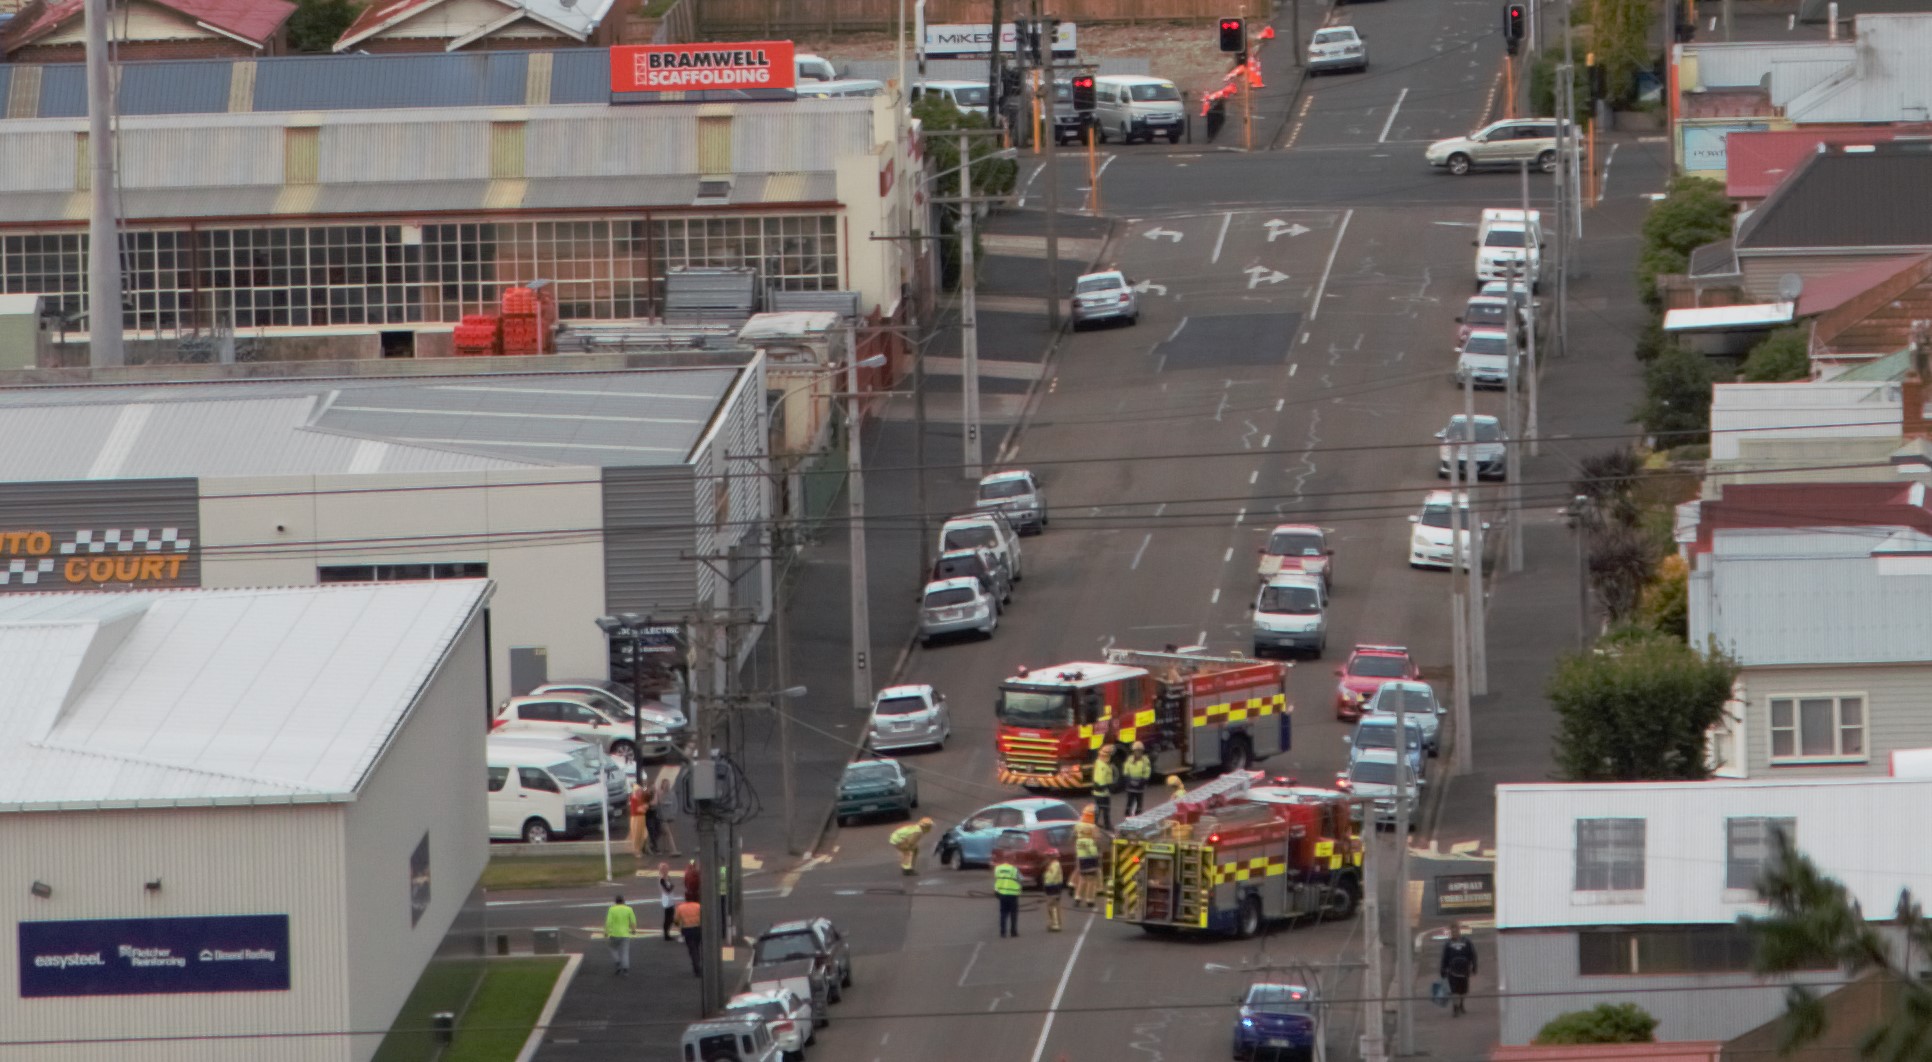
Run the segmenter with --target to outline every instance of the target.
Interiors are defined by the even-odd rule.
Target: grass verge
[[[565,958],[538,958],[491,961],[469,1008],[463,1013],[456,1027],[453,1042],[443,1062],[514,1062],[527,1040],[566,962]]]
[[[566,887],[597,884],[605,881],[605,865],[602,855],[577,856],[492,858],[486,866],[480,884],[488,890]],[[627,853],[613,862],[614,871],[620,879],[632,876],[632,861]]]

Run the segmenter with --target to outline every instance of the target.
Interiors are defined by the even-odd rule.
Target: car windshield
[[[1490,247],[1519,248],[1525,246],[1525,231],[1520,229],[1493,229],[1486,236],[1484,245]]]
[[[1056,101],[1069,101],[1072,97],[1072,91],[1071,84],[1067,82],[1055,82],[1054,94]]]
[[[1274,533],[1271,537],[1267,548],[1270,555],[1283,556],[1320,556],[1324,550],[1321,536],[1312,532],[1298,531]]]
[[[1376,761],[1358,761],[1350,769],[1350,778],[1355,784],[1386,785],[1397,785],[1396,765],[1390,762]]]
[[[1017,497],[1028,493],[1028,483],[1023,479],[1006,479],[980,483],[979,494],[980,499],[995,499]]]
[[[699,1062],[740,1062],[736,1035],[728,1033],[701,1036],[698,1045]]]
[[[1432,504],[1424,507],[1420,515],[1419,523],[1423,526],[1435,528],[1448,529],[1452,527],[1452,518],[1450,506],[1444,504]]]
[[[952,96],[957,106],[964,107],[973,107],[987,105],[989,98],[989,90],[985,88],[974,87],[952,89]]]
[[[1507,353],[1507,338],[1497,335],[1478,333],[1470,337],[1466,342],[1463,349],[1464,353],[1480,355],[1503,356]]]
[[[1370,703],[1369,710],[1379,714],[1394,715],[1399,704],[1406,714],[1430,714],[1438,711],[1438,704],[1432,692],[1425,687],[1408,686],[1393,683],[1382,686]]]
[[[1180,101],[1179,91],[1169,83],[1152,84],[1134,85],[1129,88],[1129,94],[1134,101]]]
[[[1085,293],[1114,290],[1120,287],[1120,282],[1118,278],[1109,276],[1081,278],[1076,284],[1076,293]]]
[[[1071,702],[1067,693],[1007,688],[1002,690],[997,714],[1001,722],[1012,726],[1043,728],[1068,726],[1072,723]]]
[[[587,768],[578,760],[574,758],[551,765],[548,769],[552,776],[565,788],[572,788],[599,783],[597,773]]]
[[[918,714],[925,711],[927,706],[923,698],[915,696],[897,696],[880,699],[876,708],[876,714],[882,716],[907,715]]]
[[[1079,817],[1070,805],[1062,804],[1057,804],[1039,808],[1034,811],[1033,815],[1037,822],[1067,822],[1074,821]]]
[[[776,1021],[786,1017],[783,1006],[775,1002],[764,1000],[741,1000],[728,1003],[725,1010],[753,1014],[766,1021]]]
[[[1390,725],[1359,726],[1353,742],[1356,748],[1393,748],[1395,727]],[[1417,726],[1407,726],[1410,749],[1420,748],[1422,743],[1422,732]]]
[[[1262,1007],[1274,1013],[1311,1013],[1308,991],[1303,987],[1282,985],[1253,985],[1250,989],[1245,1003],[1252,1007]]]
[[[1470,302],[1466,308],[1463,323],[1473,325],[1503,325],[1506,320],[1506,308],[1504,304],[1491,301]]]
[[[1353,32],[1338,30],[1324,30],[1316,33],[1314,40],[1314,44],[1353,43],[1357,38]]]
[[[766,965],[815,957],[816,945],[811,933],[789,933],[783,935],[766,937],[757,942],[754,965]]]
[[[1320,599],[1315,587],[1298,585],[1273,585],[1263,588],[1257,610],[1262,613],[1309,615],[1320,613]]]
[[[1474,442],[1496,442],[1501,440],[1500,425],[1495,421],[1478,418],[1474,423]],[[1469,437],[1469,430],[1460,416],[1451,420],[1444,432],[1445,440],[1466,441]]]
[[[955,587],[929,592],[925,599],[925,607],[930,608],[955,607],[970,604],[975,600],[975,594],[971,589],[964,587]]]
[[[946,529],[944,536],[943,545],[946,550],[970,549],[995,546],[998,540],[993,528],[983,525],[968,525]]]
[[[897,782],[899,776],[893,765],[877,761],[850,765],[844,772],[844,781],[849,784],[862,785],[871,785],[892,784]]]
[[[1407,670],[1405,662],[1401,657],[1373,654],[1356,656],[1350,664],[1350,673],[1358,676],[1392,678],[1403,676]]]
[[[962,556],[964,557],[942,558],[935,564],[934,578],[977,577],[985,572],[977,556]]]

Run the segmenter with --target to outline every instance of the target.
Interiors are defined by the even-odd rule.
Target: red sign
[[[610,50],[611,91],[616,94],[755,89],[790,89],[795,87],[794,46],[791,41],[763,41],[759,42],[697,44],[613,46]]]

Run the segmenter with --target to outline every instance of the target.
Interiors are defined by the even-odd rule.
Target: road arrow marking
[[[1165,237],[1176,243],[1180,242],[1184,234],[1178,231],[1164,229],[1157,227],[1147,230],[1143,234],[1144,238],[1155,240]]]
[[[1264,266],[1257,265],[1249,267],[1245,270],[1249,276],[1248,289],[1252,290],[1262,283],[1277,284],[1288,279],[1288,275]]]
[[[1133,290],[1141,294],[1146,294],[1150,292],[1163,296],[1167,294],[1168,290],[1166,286],[1154,283],[1144,279],[1133,284]]]
[[[1285,234],[1293,238],[1307,233],[1313,230],[1296,223],[1291,223],[1278,219],[1271,219],[1263,224],[1268,230],[1268,241],[1273,242],[1279,236]]]

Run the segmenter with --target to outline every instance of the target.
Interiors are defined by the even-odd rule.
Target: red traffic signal
[[[1093,75],[1076,75],[1071,81],[1073,104],[1077,112],[1092,112],[1096,107],[1095,79]]]
[[[1522,41],[1525,36],[1525,9],[1522,4],[1513,3],[1506,5],[1505,16],[1505,39],[1511,41]]]
[[[1237,53],[1246,50],[1245,21],[1240,18],[1222,18],[1219,23],[1219,50],[1225,53]]]

